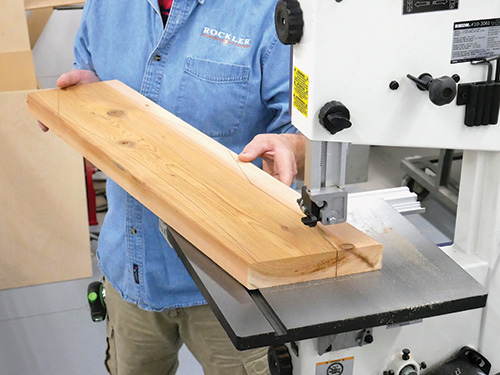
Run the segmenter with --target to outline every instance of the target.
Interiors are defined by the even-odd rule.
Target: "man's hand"
[[[260,134],[255,137],[244,149],[238,157],[240,161],[247,162],[251,162],[260,157],[263,159],[263,169],[268,173],[290,187],[294,181],[297,175],[301,176],[303,173],[305,149],[305,137],[301,134]]]
[[[86,70],[82,70],[76,69],[69,72],[62,74],[59,78],[56,83],[57,87],[62,88],[77,85],[89,83],[99,82],[100,80],[93,72]],[[38,123],[42,131],[46,132],[50,129],[40,122]]]

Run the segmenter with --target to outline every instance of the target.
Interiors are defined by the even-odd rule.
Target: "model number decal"
[[[464,21],[454,23],[451,63],[458,63],[484,59],[488,57],[492,57],[500,55],[500,18]]]

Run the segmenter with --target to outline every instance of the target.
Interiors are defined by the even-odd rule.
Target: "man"
[[[171,1],[155,0],[87,0],[74,48],[75,56],[74,70],[61,76],[56,84],[61,87],[112,79],[120,80],[206,134],[238,153],[241,161],[250,162],[262,157],[265,170],[288,185],[292,184],[297,172],[297,160],[302,160],[304,138],[291,126],[288,109],[290,49],[279,42],[274,31],[274,0],[179,0]],[[266,349],[237,352],[207,306],[206,302],[172,248],[167,243],[158,229],[158,218],[111,180],[107,183],[108,211],[101,232],[98,252],[99,264],[106,278],[106,290],[108,347],[106,365],[111,374],[125,375],[174,374],[178,366],[177,353],[183,342],[193,352],[207,375],[268,374]]]

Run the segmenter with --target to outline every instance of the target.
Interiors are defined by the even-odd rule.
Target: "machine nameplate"
[[[354,357],[345,358],[331,361],[316,363],[316,370],[315,375],[353,375]]]
[[[459,0],[403,0],[403,14],[408,14],[439,11],[450,10],[458,9]]]
[[[453,45],[452,52],[451,63],[458,63],[467,62],[500,55],[500,18],[490,19],[458,22],[454,23]]]
[[[309,77],[296,67],[294,67],[294,78],[293,101],[293,106],[302,114],[307,118],[308,114],[308,107],[309,85]]]

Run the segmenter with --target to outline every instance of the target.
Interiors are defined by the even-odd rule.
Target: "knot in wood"
[[[133,147],[134,146],[134,142],[128,141],[120,141],[119,144],[125,146]]]
[[[352,244],[347,243],[340,245],[341,250],[349,251],[350,250],[354,249],[354,245]]]
[[[122,110],[115,109],[113,110],[109,110],[107,113],[108,116],[115,117],[119,117],[124,115],[126,113]]]

